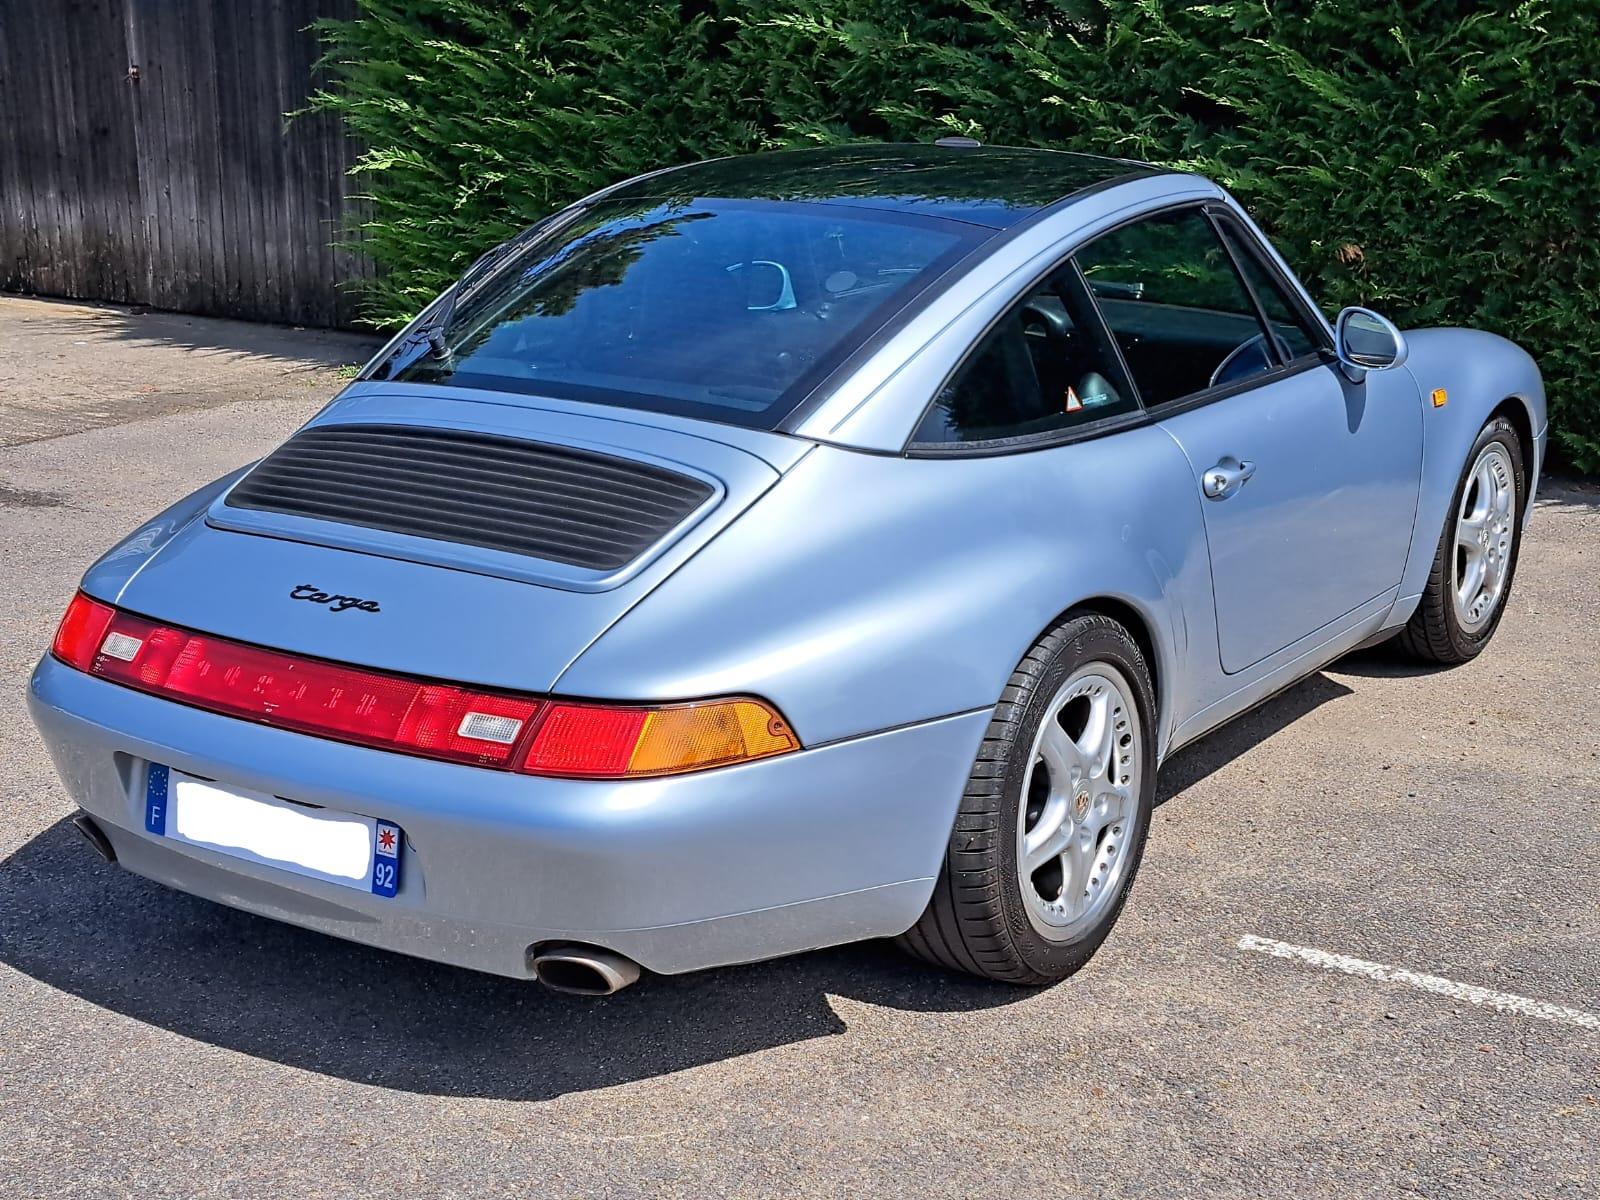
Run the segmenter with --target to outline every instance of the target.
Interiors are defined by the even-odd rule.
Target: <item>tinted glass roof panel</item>
[[[1151,173],[1155,168],[1132,161],[1073,153],[1006,147],[953,147],[871,144],[774,152],[723,159],[682,168],[641,180],[613,195],[659,197],[686,201],[699,198],[790,200],[827,202],[921,214],[1005,229],[1064,197],[1100,184]]]

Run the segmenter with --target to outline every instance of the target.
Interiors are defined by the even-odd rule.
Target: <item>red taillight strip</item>
[[[64,663],[99,678],[201,709],[277,728],[412,755],[536,775],[597,780],[671,775],[745,762],[802,749],[783,716],[763,700],[739,696],[676,704],[599,704],[479,690],[298,656],[156,622],[77,594],[59,626],[51,652]]]
[[[518,751],[547,705],[540,699],[473,690],[296,656],[159,623],[111,608],[79,593],[67,609],[52,650],[64,662],[97,677],[206,710],[271,726],[348,742],[454,762],[508,768],[521,763]]]
[[[53,642],[52,651],[58,658],[81,671],[90,671],[109,626],[116,615],[116,609],[92,599],[80,592],[75,595],[62,618]]]

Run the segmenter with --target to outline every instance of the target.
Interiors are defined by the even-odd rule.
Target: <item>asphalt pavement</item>
[[[144,516],[269,449],[331,396],[373,343],[356,337],[0,298],[0,815],[0,1197],[273,1197],[1482,1196],[1593,1197],[1600,1189],[1600,487],[1557,479],[1540,497],[1503,627],[1483,657],[1455,671],[1423,670],[1373,651],[1337,663],[1168,762],[1143,868],[1120,925],[1085,972],[1049,991],[1020,991],[933,972],[876,943],[642,984],[597,1002],[357,947],[176,894],[101,863],[70,828],[71,806],[24,711],[25,682],[83,568]]]

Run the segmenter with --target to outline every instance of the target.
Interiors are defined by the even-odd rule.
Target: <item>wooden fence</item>
[[[341,246],[352,181],[344,174],[356,153],[336,118],[322,114],[284,118],[306,103],[319,47],[310,25],[317,17],[350,14],[355,0],[0,0],[0,290],[148,305],[163,309],[320,326],[348,326],[357,314],[350,283],[371,272],[370,263]]]

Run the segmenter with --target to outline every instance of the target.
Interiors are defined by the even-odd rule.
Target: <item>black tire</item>
[[[1520,552],[1522,519],[1527,493],[1526,466],[1517,430],[1503,417],[1494,417],[1485,425],[1469,452],[1451,502],[1421,600],[1416,611],[1396,639],[1397,646],[1408,655],[1425,662],[1450,665],[1463,663],[1477,656],[1492,638],[1509,602]],[[1511,463],[1515,495],[1505,581],[1494,610],[1485,626],[1472,632],[1464,627],[1456,611],[1453,592],[1456,548],[1456,523],[1471,481],[1472,469],[1487,446],[1498,443]]]
[[[910,953],[933,964],[996,981],[1031,986],[1054,984],[1080,969],[1104,941],[1120,913],[1142,857],[1156,787],[1154,697],[1150,674],[1139,646],[1122,626],[1101,614],[1072,616],[1040,639],[1018,665],[1003,692],[981,746],[959,808],[946,857],[926,912],[897,942]],[[1063,941],[1046,939],[1034,926],[1021,890],[1017,846],[1017,823],[1025,818],[1023,787],[1036,737],[1050,705],[1069,677],[1091,662],[1109,664],[1130,684],[1137,713],[1141,766],[1132,827],[1123,837],[1121,876],[1092,923]]]

